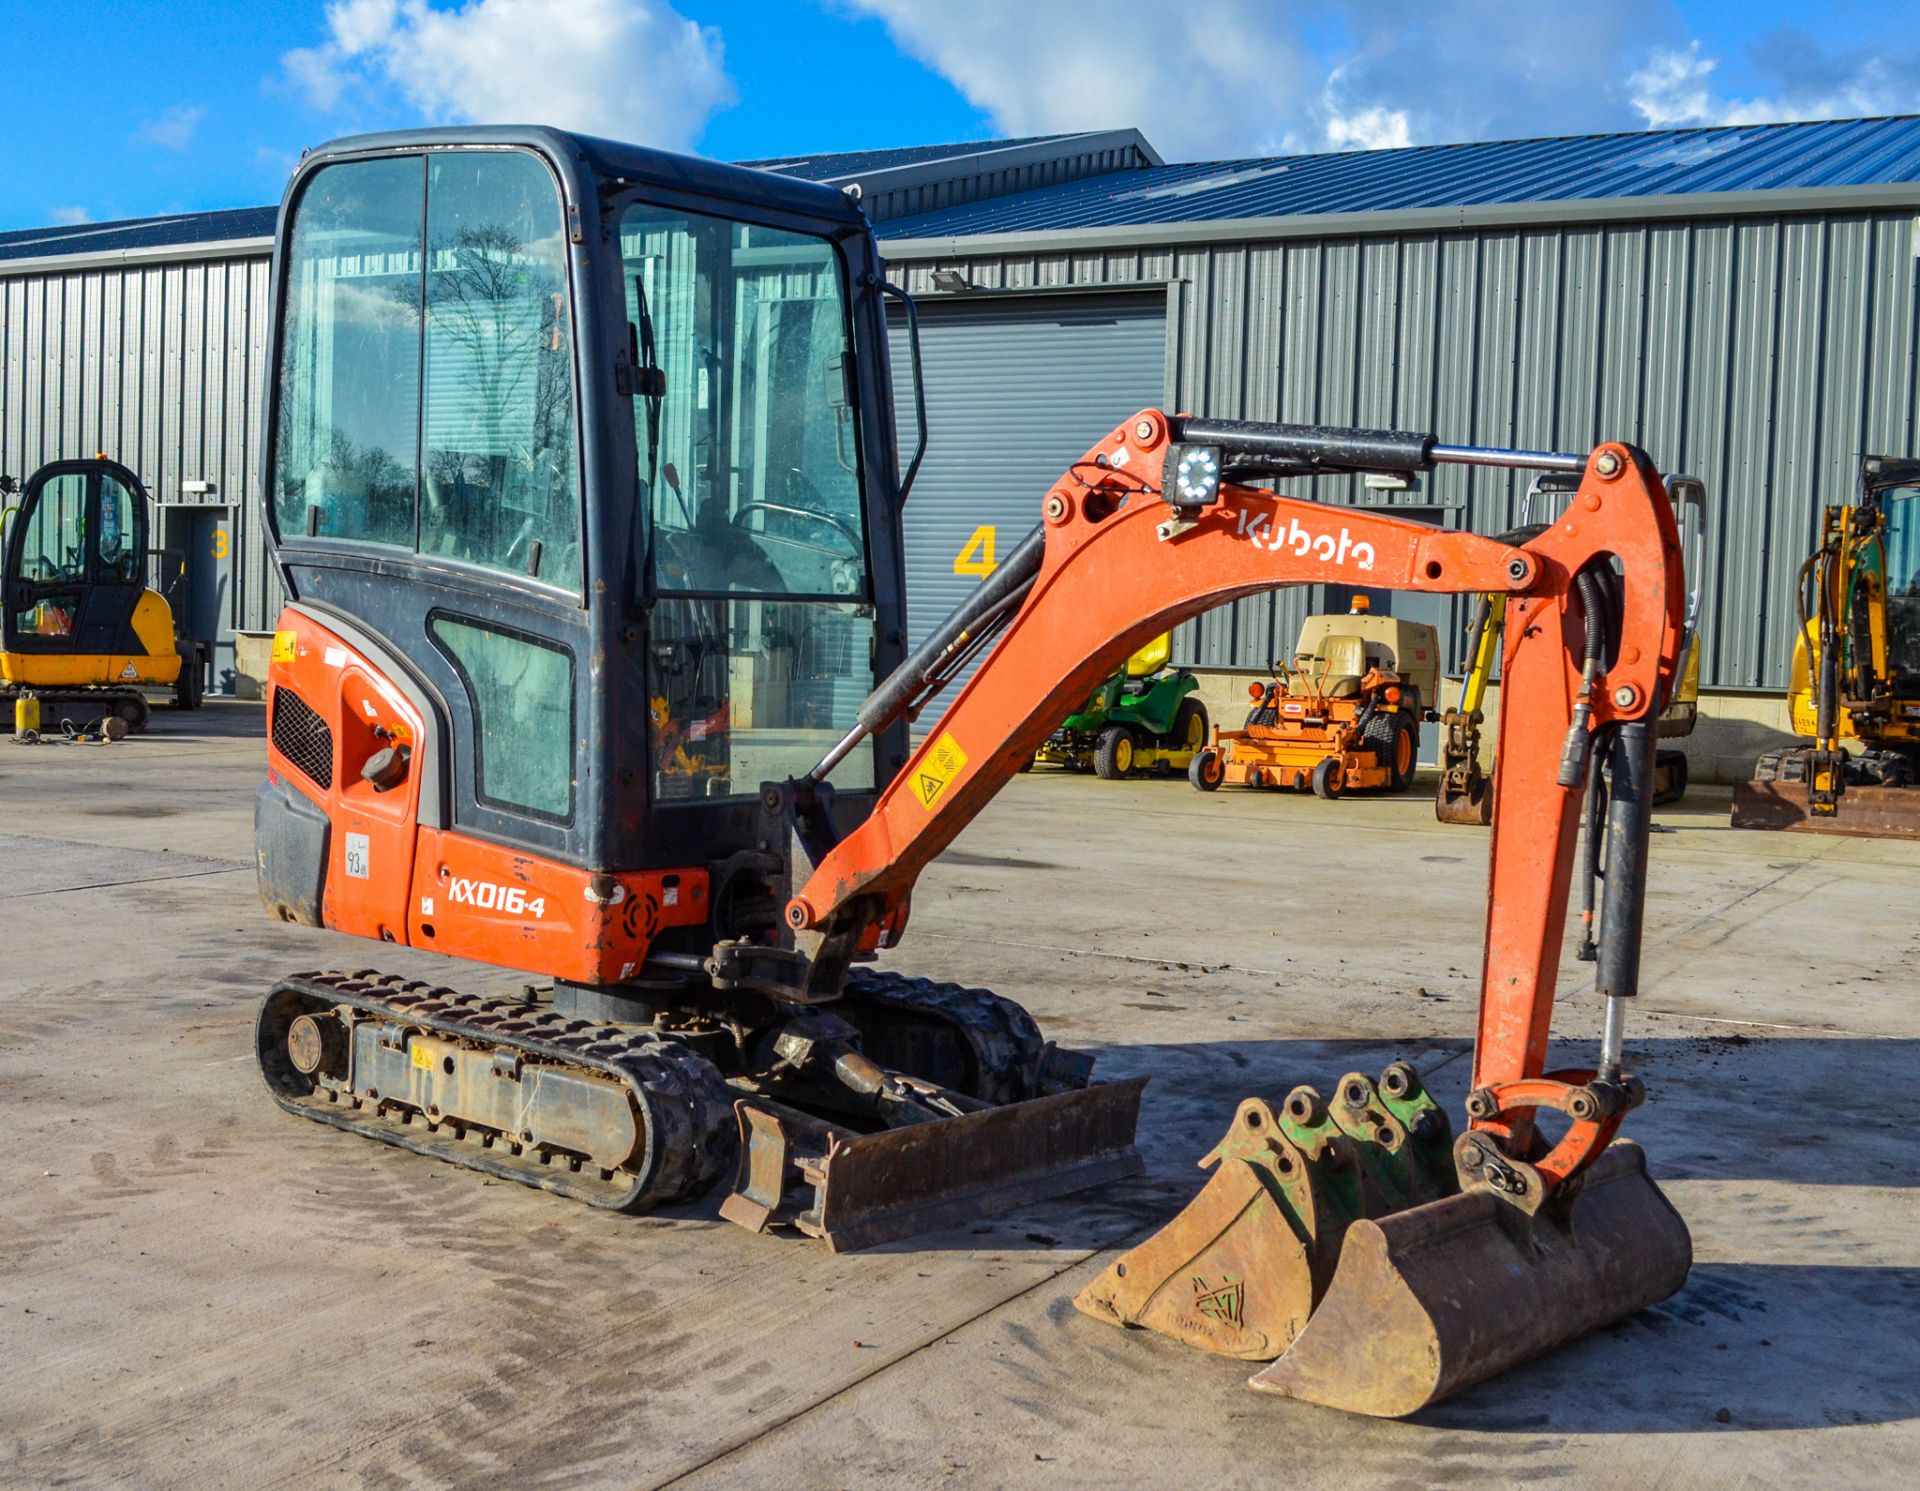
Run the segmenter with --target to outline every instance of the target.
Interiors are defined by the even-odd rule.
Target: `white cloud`
[[[1334,150],[1405,148],[1413,143],[1408,114],[1402,110],[1390,110],[1374,105],[1348,115],[1331,113],[1324,124],[1327,142]]]
[[[93,219],[89,210],[81,206],[62,206],[53,208],[50,213],[51,222],[56,225],[69,226],[90,223]]]
[[[142,141],[176,151],[185,149],[190,142],[206,112],[203,105],[177,105],[168,109],[156,118],[145,121],[136,132],[136,137]]]
[[[1742,55],[1743,70],[1766,86],[1729,95],[1716,91],[1715,60],[1690,47],[1677,0],[1591,0],[1579,5],[1514,0],[1105,0],[1094,24],[1081,0],[836,0],[843,9],[880,18],[900,48],[950,80],[1003,133],[1020,136],[1137,124],[1170,160],[1223,159],[1257,154],[1527,137],[1690,123],[1826,117],[1920,109],[1920,55],[1883,48],[1876,55],[1834,56],[1806,33],[1776,32]]]
[[[1658,49],[1628,80],[1633,108],[1650,128],[1853,117],[1906,112],[1920,106],[1920,55],[1882,52],[1859,56],[1830,55],[1817,39],[1790,29],[1772,33],[1751,51],[1753,68],[1770,87],[1757,96],[1737,97],[1717,92],[1713,85],[1719,60],[1704,55],[1698,40],[1681,49]]]
[[[899,48],[949,79],[1003,134],[1021,136],[1138,125],[1170,159],[1255,153],[1287,128],[1293,113],[1275,102],[1316,93],[1315,70],[1290,17],[1265,0],[1223,0],[1207,5],[1156,0],[1106,0],[1095,19],[1073,0],[972,0],[961,6],[938,0],[842,0],[847,9],[880,17]]]
[[[670,148],[689,148],[712,113],[735,97],[724,71],[719,33],[683,17],[662,0],[471,0],[453,9],[418,0],[338,0],[326,7],[328,36],[319,46],[287,52],[282,59],[286,74],[317,108],[331,111],[353,92],[394,93],[431,122],[543,123]]]

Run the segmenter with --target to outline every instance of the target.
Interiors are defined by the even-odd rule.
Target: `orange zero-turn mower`
[[[1020,1005],[984,990],[866,967],[905,936],[916,878],[1023,767],[1062,717],[1148,640],[1220,603],[1296,583],[1509,596],[1485,968],[1467,1131],[1457,1139],[1409,1067],[1241,1112],[1196,1205],[1083,1306],[1216,1345],[1182,1320],[1228,1318],[1242,1357],[1281,1356],[1262,1385],[1369,1413],[1402,1413],[1674,1292],[1689,1268],[1688,1234],[1617,1130],[1642,1093],[1623,1065],[1622,1020],[1637,987],[1654,717],[1673,683],[1682,565],[1662,481],[1642,452],[1613,443],[1576,457],[1443,446],[1428,435],[1205,421],[1144,410],[1102,437],[1043,497],[1037,529],[911,657],[904,652],[902,502],[918,461],[896,462],[884,284],[871,228],[845,194],[800,181],[530,128],[470,128],[337,142],[302,159],[279,218],[265,463],[273,554],[291,597],[275,637],[255,838],[262,899],[280,919],[543,975],[551,987],[505,999],[360,967],[287,977],[260,1006],[256,1052],[272,1098],[290,1115],[621,1211],[695,1198],[732,1170],[723,1216],[756,1230],[789,1225],[839,1248],[863,1247],[1137,1173],[1134,1132],[1144,1078],[1091,1084],[1091,1058],[1054,1047]],[[1545,465],[1582,474],[1563,522],[1518,545],[1246,486],[1245,482],[1454,464]],[[1597,977],[1606,1030],[1592,1069],[1548,1071],[1545,1059],[1585,781],[1609,763]],[[386,305],[433,307],[369,345],[354,314],[374,275]],[[918,747],[907,720],[991,648]],[[459,339],[481,289],[492,321],[538,328],[532,337]],[[451,336],[472,377],[408,383]],[[498,441],[458,396],[480,383],[502,391]],[[808,314],[756,292],[769,274],[813,288]],[[725,719],[693,755],[668,727]]]
[[[1258,788],[1304,789],[1329,800],[1351,790],[1408,790],[1414,778],[1418,759],[1419,706],[1416,693],[1388,661],[1370,656],[1364,596],[1351,617],[1309,617],[1291,668],[1271,681],[1248,686],[1253,706],[1242,730],[1216,730],[1213,743],[1196,754],[1188,769],[1189,781],[1202,791],[1213,791],[1226,782]],[[1423,627],[1428,659],[1438,656],[1430,628]]]

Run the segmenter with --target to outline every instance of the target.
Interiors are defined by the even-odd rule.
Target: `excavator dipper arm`
[[[1651,767],[1652,720],[1671,685],[1681,640],[1683,591],[1678,533],[1662,480],[1639,450],[1609,443],[1580,458],[1443,446],[1422,435],[1201,422],[1144,410],[1101,440],[1046,493],[1040,542],[1021,546],[1023,573],[1005,574],[977,626],[948,626],[937,639],[948,653],[975,647],[998,620],[993,649],[860,825],[824,853],[787,908],[789,927],[845,949],[876,924],[898,924],[918,875],[1017,773],[1062,714],[1146,640],[1221,603],[1291,584],[1331,583],[1434,592],[1503,594],[1508,603],[1485,960],[1470,1117],[1496,1148],[1479,1147],[1486,1184],[1534,1204],[1599,1156],[1638,1091],[1615,1071],[1547,1075],[1544,1064],[1586,775],[1611,751],[1616,816],[1638,780],[1634,751]],[[1451,461],[1497,466],[1549,465],[1582,471],[1580,489],[1555,523],[1520,547],[1354,508],[1337,508],[1244,485],[1231,477],[1420,469]],[[1611,1012],[1630,995],[1638,957],[1638,889],[1608,881],[1611,961],[1603,954],[1599,978]],[[870,699],[863,730],[912,707],[917,685],[939,671],[924,649]],[[1169,464],[1199,446],[1228,479],[1169,488]],[[1573,1126],[1551,1154],[1540,1156],[1531,1118],[1542,1105],[1566,1112]],[[1644,817],[1637,850],[1619,870],[1644,886]]]

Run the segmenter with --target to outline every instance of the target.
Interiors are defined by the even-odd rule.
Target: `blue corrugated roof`
[[[37,258],[56,255],[118,252],[133,249],[272,237],[278,208],[260,207],[110,222],[55,226],[0,234],[0,260]]]
[[[887,239],[1287,217],[1300,215],[1755,190],[1874,185],[1920,181],[1920,115],[1887,118],[1657,131],[1140,167],[897,219],[880,226]],[[276,208],[264,207],[0,233],[0,261],[271,237]],[[826,180],[1065,138],[1044,136],[742,162],[811,180]]]
[[[736,162],[740,165],[820,181],[975,154],[1003,150],[1071,138],[1065,134],[999,139],[949,144],[812,155],[794,155]]]
[[[56,226],[0,233],[0,261],[70,254],[107,253],[272,236],[278,208],[271,206],[99,223]],[[1038,136],[864,151],[792,156],[737,163],[803,179],[819,181],[1042,143],[1072,136]]]
[[[1435,208],[1774,189],[1872,185],[1920,181],[1920,116],[1657,131],[1170,165],[1112,173],[889,221],[880,229],[886,238],[915,238]]]

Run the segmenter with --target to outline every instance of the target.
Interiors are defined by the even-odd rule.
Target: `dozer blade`
[[[1377,1417],[1402,1417],[1568,1341],[1670,1297],[1686,1282],[1692,1247],[1686,1224],[1646,1173],[1643,1150],[1629,1141],[1617,1141],[1592,1165],[1566,1217],[1531,1216],[1491,1192],[1469,1191],[1379,1219],[1357,1221],[1349,1228],[1336,1275],[1317,1311],[1285,1354],[1250,1380],[1255,1389]]]
[[[1134,1141],[1144,1077],[1103,1084],[862,1136],[753,1098],[736,1104],[741,1126],[740,1172],[735,1192],[722,1206],[722,1216],[758,1232],[783,1219],[839,1252],[859,1250],[1136,1175],[1143,1169]],[[781,1200],[797,1169],[799,1180],[812,1189],[811,1204],[789,1217]]]
[[[1840,795],[1832,815],[1815,815],[1810,809],[1806,783],[1791,781],[1773,782],[1752,781],[1735,784],[1730,826],[1743,829],[1784,830],[1849,836],[1920,839],[1920,787],[1849,786]]]
[[[1376,1085],[1356,1072],[1343,1078],[1330,1105],[1310,1088],[1296,1088],[1278,1112],[1258,1097],[1242,1102],[1224,1139],[1199,1162],[1214,1171],[1199,1195],[1161,1231],[1117,1260],[1075,1298],[1077,1309],[1110,1324],[1148,1328],[1206,1350],[1247,1360],[1270,1360],[1294,1341],[1334,1276],[1343,1235],[1355,1220],[1428,1201],[1452,1189],[1453,1168],[1444,1116],[1421,1089],[1412,1067],[1396,1062]]]

